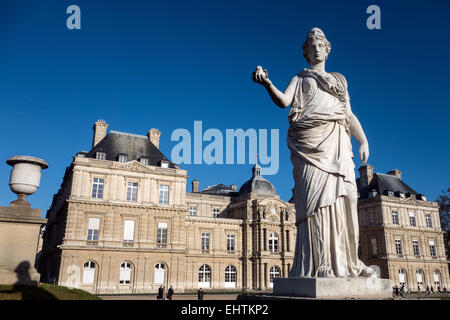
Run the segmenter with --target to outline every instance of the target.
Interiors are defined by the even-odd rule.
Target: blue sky
[[[271,81],[283,91],[292,77],[308,65],[301,54],[301,46],[309,30],[316,25],[323,29],[332,46],[326,69],[344,74],[348,81],[353,111],[361,122],[369,141],[370,162],[382,174],[395,167],[402,171],[404,182],[433,200],[450,185],[449,148],[449,54],[450,5],[444,1],[281,1],[158,1],[48,0],[34,1],[2,0],[0,6],[0,107],[2,111],[0,165],[0,205],[6,206],[16,197],[8,188],[10,169],[5,159],[20,154],[42,157],[51,166],[44,171],[39,191],[28,199],[34,208],[42,209],[44,215],[60,185],[65,169],[78,151],[91,149],[92,125],[98,119],[105,119],[113,130],[142,134],[154,127],[162,132],[160,149],[169,157],[176,142],[170,141],[170,135],[177,127],[193,131],[193,120],[202,120],[204,129],[217,128],[224,133],[227,128],[280,129],[280,169],[277,175],[267,177],[275,186],[282,199],[289,200],[293,185],[292,170],[286,140],[288,109],[281,110],[273,104],[264,89],[251,81],[251,73],[258,64],[268,68]],[[182,165],[188,172],[188,192],[192,178],[199,179],[201,188],[217,183],[241,185],[251,176],[251,164],[241,165]],[[365,9],[373,3],[381,7],[381,30],[367,30]],[[66,9],[71,3],[81,7],[81,30],[67,30],[66,25]],[[354,152],[357,156],[358,144],[353,139]],[[355,157],[356,169],[361,162]]]

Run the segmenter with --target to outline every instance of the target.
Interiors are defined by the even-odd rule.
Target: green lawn
[[[101,300],[100,298],[83,290],[77,289],[72,289],[67,287],[48,284],[42,284],[36,287],[5,285],[0,285],[0,300]]]

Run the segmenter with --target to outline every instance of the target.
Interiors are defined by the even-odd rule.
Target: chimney
[[[147,136],[151,143],[152,142],[159,150],[159,140],[161,133],[158,129],[153,128],[151,129],[150,129],[146,136]]]
[[[401,171],[397,169],[392,169],[394,170],[389,170],[391,171],[387,172],[387,174],[396,176],[400,181],[401,179],[402,172]]]
[[[93,128],[94,134],[93,138],[93,142],[92,147],[94,147],[106,136],[106,132],[109,125],[103,120],[99,120],[94,124]]]
[[[374,168],[369,164],[361,166],[359,169],[358,169],[360,177],[360,186],[363,188],[369,186],[372,180],[373,176],[373,170]]]
[[[199,192],[199,181],[195,179],[192,182],[192,192]]]
[[[237,190],[237,186],[233,184],[231,184],[230,187],[234,192]]]

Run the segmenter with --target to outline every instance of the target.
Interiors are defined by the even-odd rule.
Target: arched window
[[[403,269],[401,269],[397,272],[399,272],[399,282],[401,286],[403,284],[406,285],[406,271]]]
[[[199,270],[199,275],[198,286],[201,288],[208,288],[210,287],[211,275],[211,268],[207,265],[202,265]]]
[[[440,285],[440,271],[436,269],[437,270],[434,270],[433,274],[434,284],[436,285]]]
[[[131,271],[132,271],[131,267],[131,263],[127,262],[123,262],[120,266],[120,270],[119,283],[122,284],[130,284],[131,280]]]
[[[280,277],[280,269],[276,266],[272,266],[270,269],[269,275],[270,277],[270,281],[269,285],[272,289],[273,287],[273,282],[274,278]]]
[[[95,273],[95,269],[96,267],[94,262],[92,261],[86,261],[88,262],[84,263],[83,270],[83,276],[82,283],[86,285],[94,284]]]
[[[272,232],[269,237],[269,251],[274,252],[278,252],[278,239],[279,241],[278,234],[273,232]]]
[[[232,288],[236,287],[236,269],[234,266],[230,265],[231,266],[227,266],[225,270],[225,288]]]
[[[162,284],[164,283],[165,275],[165,265],[162,263],[158,263],[155,265],[154,272],[154,284]]]
[[[424,274],[423,270],[419,269],[417,269],[416,272],[417,284],[419,285],[423,285],[424,281]]]

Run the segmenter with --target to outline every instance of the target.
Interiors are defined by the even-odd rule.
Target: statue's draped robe
[[[319,276],[354,277],[366,273],[368,268],[358,259],[358,240],[359,232],[357,210],[357,191],[354,170],[353,156],[346,112],[346,106],[349,102],[346,80],[342,75],[335,73],[321,73],[306,69],[293,78],[297,83],[289,117],[288,144],[291,154],[295,184],[293,191],[296,210],[296,223],[298,228],[294,261],[289,277],[315,277]]]

